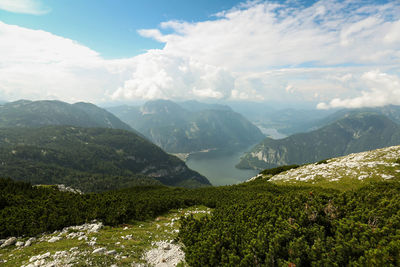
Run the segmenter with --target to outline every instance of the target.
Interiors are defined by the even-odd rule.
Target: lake
[[[239,183],[244,181],[258,174],[258,171],[254,170],[244,170],[235,168],[235,166],[239,161],[244,152],[250,151],[251,147],[249,147],[239,151],[225,150],[219,150],[207,152],[201,152],[190,155],[186,162],[187,166],[192,169],[198,172],[208,178],[211,183],[216,186],[223,185],[230,185]]]

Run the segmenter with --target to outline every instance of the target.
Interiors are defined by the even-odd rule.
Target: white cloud
[[[223,66],[234,71],[257,71],[280,66],[301,64],[307,62],[318,62],[319,64],[366,63],[378,64],[389,60],[393,62],[400,59],[380,51],[387,51],[391,52],[398,50],[398,46],[388,41],[383,41],[386,35],[388,40],[392,40],[397,32],[396,22],[391,21],[391,17],[399,17],[400,7],[398,2],[389,3],[385,9],[380,5],[371,5],[368,10],[357,10],[356,1],[343,1],[322,0],[307,8],[293,10],[289,7],[266,2],[249,4],[247,9],[235,9],[220,14],[217,20],[192,23],[172,21],[160,24],[162,29],[169,28],[173,33],[162,35],[158,29],[151,34],[147,32],[139,32],[148,37],[152,37],[166,43],[163,52],[181,56],[190,56],[205,63],[218,66]],[[367,57],[363,55],[376,55],[373,57]]]
[[[21,98],[46,98],[52,96],[68,101],[83,100],[88,101],[152,99],[156,98],[177,99],[197,98],[263,100],[320,101],[325,108],[341,105],[356,105],[352,99],[363,98],[362,105],[372,105],[392,103],[391,96],[373,103],[365,100],[372,92],[388,92],[390,86],[369,82],[364,74],[377,69],[390,76],[392,81],[399,79],[400,59],[400,2],[394,0],[382,5],[372,1],[355,1],[321,0],[306,8],[292,5],[257,1],[249,1],[232,9],[220,12],[211,20],[197,22],[175,21],[162,22],[158,29],[139,29],[138,33],[145,37],[154,39],[165,44],[163,49],[150,50],[136,57],[118,60],[104,60],[97,52],[74,41],[48,33],[0,23],[0,98],[12,99]]]
[[[364,73],[361,77],[361,79],[364,83],[366,88],[370,88],[370,90],[361,92],[361,96],[350,98],[340,99],[342,98],[336,98],[327,103],[322,102],[317,105],[317,108],[321,109],[336,108],[351,108],[370,107],[381,106],[389,104],[393,104],[400,105],[400,78],[395,75],[391,75],[376,70]]]
[[[0,9],[11,12],[16,13],[21,13],[37,15],[41,15],[50,12],[50,8],[43,5],[40,0],[0,0]]]
[[[111,95],[112,99],[126,99],[131,100],[138,99],[153,99],[157,98],[172,99],[205,98],[215,98],[217,99],[228,98],[233,87],[234,78],[227,72],[224,69],[210,65],[203,64],[189,58],[178,57],[171,55],[167,55],[158,50],[152,50],[145,54],[136,57],[134,62],[135,68],[131,78],[123,83],[125,84],[119,88]]]
[[[106,62],[94,51],[76,42],[44,31],[27,29],[19,26],[10,25],[0,22],[0,98],[10,100],[22,98],[36,99],[55,98],[72,102],[81,100],[100,101],[105,98],[104,93],[106,89],[115,87],[116,76],[112,73],[114,62]],[[117,64],[122,66],[123,62]]]
[[[208,65],[221,67],[230,72],[235,79],[235,85],[231,93],[231,98],[270,99],[281,99],[285,97],[295,97],[301,100],[309,100],[316,97],[321,100],[344,95],[351,96],[356,95],[360,89],[360,73],[379,67],[384,68],[393,68],[400,67],[400,51],[398,43],[398,30],[400,14],[400,2],[392,1],[384,5],[377,4],[372,1],[344,1],[322,0],[307,8],[298,8],[266,2],[247,2],[245,6],[240,6],[230,10],[218,13],[216,20],[191,23],[187,22],[171,21],[162,23],[159,29],[148,30],[138,33],[165,43],[165,47],[160,51],[163,55],[174,56],[178,58],[190,58]],[[319,67],[305,69],[302,65],[310,62]],[[163,29],[172,30],[172,33],[162,34]],[[291,96],[284,94],[290,92]],[[288,69],[292,71],[282,71]]]

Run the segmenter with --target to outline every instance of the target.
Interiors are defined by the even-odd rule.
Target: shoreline
[[[208,149],[204,149],[199,151],[195,151],[186,153],[168,153],[177,157],[185,162],[189,159],[190,155],[196,154],[199,153],[207,153],[212,151],[216,151],[218,149],[216,148],[210,148]]]

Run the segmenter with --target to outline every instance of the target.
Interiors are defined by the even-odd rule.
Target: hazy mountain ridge
[[[84,127],[102,127],[128,130],[133,132],[133,129],[128,125],[109,112],[92,104],[80,102],[73,104],[69,104],[64,102],[52,100],[33,101],[25,100],[21,100],[12,102],[0,105],[0,127],[37,127],[51,125],[64,125]]]
[[[256,124],[268,129],[269,128],[276,129],[280,133],[287,135],[292,135],[290,134],[312,131],[327,124],[319,124],[322,120],[331,115],[335,111],[327,110],[317,110],[295,109],[291,108],[291,109],[276,110],[272,110],[263,113],[264,115],[260,117],[255,120]]]
[[[323,127],[332,123],[341,118],[362,112],[366,112],[380,114],[386,116],[395,122],[400,124],[400,106],[394,105],[388,105],[381,107],[371,107],[348,109],[331,109],[327,110],[309,109],[297,109],[293,108],[279,109],[266,107],[262,108],[255,106],[253,110],[251,106],[245,107],[250,110],[237,109],[256,125],[266,129],[273,129],[284,135],[292,135],[292,134],[309,132]]]
[[[241,115],[231,110],[228,106],[212,104],[206,104],[195,101],[183,102],[183,108],[180,104],[167,100],[148,101],[141,108],[124,106],[107,109],[165,150],[172,153],[187,153],[209,149],[215,149],[233,146],[243,146],[250,145],[260,140],[264,137],[260,130],[254,125]],[[191,111],[185,108],[191,108]]]
[[[286,138],[278,140],[267,138],[253,148],[250,152],[245,154],[238,165],[238,167],[243,168],[264,169],[284,165],[309,163],[333,157],[343,156],[352,153],[375,149],[388,146],[400,144],[400,126],[385,116],[373,113],[365,112],[358,112],[347,116],[317,130],[306,133],[295,134]]]
[[[28,131],[24,128],[12,128],[0,129],[0,151],[1,157],[0,176],[31,182],[35,184],[51,184],[60,183],[72,186],[87,191],[100,191],[111,187],[106,184],[112,182],[111,188],[121,188],[127,186],[137,185],[136,181],[142,181],[146,184],[158,184],[153,181],[157,180],[167,185],[195,187],[210,184],[206,178],[191,170],[179,159],[166,153],[156,146],[138,135],[124,130],[100,128],[88,128],[61,126],[50,126],[39,128],[33,128]]]
[[[350,109],[342,109],[319,120],[314,121],[311,126],[311,127],[315,128],[319,128],[331,123],[341,118],[347,117],[361,113],[373,113],[382,115],[387,117],[398,124],[400,124],[400,106],[394,105],[388,105],[381,107],[370,107]]]

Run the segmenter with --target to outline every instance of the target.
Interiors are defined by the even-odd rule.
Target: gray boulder
[[[16,237],[12,237],[8,239],[0,246],[0,248],[2,248],[12,245],[16,243],[17,239]]]

